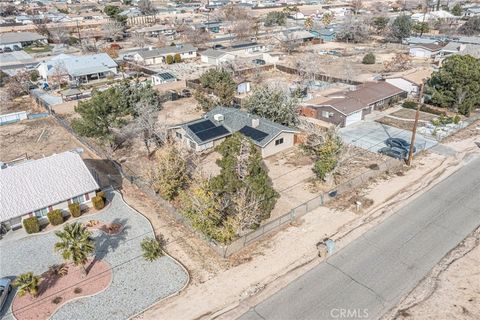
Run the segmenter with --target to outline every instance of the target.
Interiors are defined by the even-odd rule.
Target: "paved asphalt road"
[[[480,225],[480,159],[471,162],[374,228],[280,291],[240,317],[241,320],[322,319],[377,319],[394,306],[452,249]]]

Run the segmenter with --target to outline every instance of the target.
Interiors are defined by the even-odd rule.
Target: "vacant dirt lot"
[[[29,120],[23,121],[19,123],[11,124],[0,127],[0,139],[1,161],[7,162],[26,155],[28,158],[35,159],[70,150],[84,146],[68,132],[64,128],[57,124],[55,120],[51,118],[43,118],[45,119]],[[91,158],[92,156],[86,149],[83,156],[85,158]]]
[[[196,100],[192,97],[190,98],[186,98],[174,101],[168,101],[163,104],[163,110],[159,114],[158,119],[159,123],[164,123],[168,125],[172,125],[187,122],[200,118],[204,113],[196,108],[197,104]]]

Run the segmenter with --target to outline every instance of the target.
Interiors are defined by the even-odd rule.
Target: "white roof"
[[[48,61],[41,63],[45,63],[47,67],[49,75],[53,74],[57,65],[64,65],[68,74],[73,76],[89,74],[108,71],[108,68],[116,68],[118,65],[108,54],[104,53],[98,53],[100,54],[95,54],[80,56],[74,56],[63,54],[61,54],[52,58]]]
[[[80,195],[99,189],[98,184],[83,161],[78,153],[70,151],[39,159],[26,162],[5,168],[0,170],[0,221],[5,221],[67,200]]]

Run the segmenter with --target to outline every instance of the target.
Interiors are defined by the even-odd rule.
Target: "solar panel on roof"
[[[220,125],[220,126],[208,129],[209,130],[200,131],[196,133],[197,137],[202,141],[207,141],[213,139],[217,137],[223,136],[230,133],[224,126]]]
[[[157,75],[162,78],[164,80],[168,80],[176,78],[170,73],[166,72],[165,73],[161,73]]]
[[[215,127],[215,125],[212,121],[208,120],[204,120],[204,121],[199,122],[189,125],[188,126],[188,127],[192,132],[197,133],[201,131],[207,130]]]
[[[264,132],[257,129],[253,128],[249,126],[244,126],[243,128],[239,130],[239,132],[248,137],[258,142],[259,142],[269,135],[268,134]]]

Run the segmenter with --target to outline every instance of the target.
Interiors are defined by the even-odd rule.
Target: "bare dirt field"
[[[163,109],[159,112],[158,120],[160,123],[164,123],[168,125],[172,125],[186,122],[194,120],[200,118],[203,114],[202,110],[197,109],[197,101],[192,97],[190,98],[185,98],[178,100],[165,102],[163,105]]]
[[[5,114],[23,111],[34,113],[40,113],[45,112],[45,109],[36,105],[36,104],[30,96],[24,96],[11,100],[6,93],[4,88],[0,88],[0,114]]]
[[[81,147],[83,147],[81,143],[77,140],[68,132],[64,128],[57,124],[55,120],[51,118],[42,118],[44,119],[27,120],[17,123],[6,125],[0,127],[0,149],[1,161],[6,162],[13,160],[24,155],[32,159],[36,159],[58,153]],[[87,158],[92,158],[92,154],[86,149],[82,157]]]
[[[480,232],[478,231],[468,238],[458,247],[454,250],[446,257],[442,261],[422,283],[409,295],[405,301],[409,306],[399,309],[392,319],[401,320],[424,319],[437,319],[441,320],[454,319],[474,320],[480,318],[480,271],[478,267],[480,264]]]

